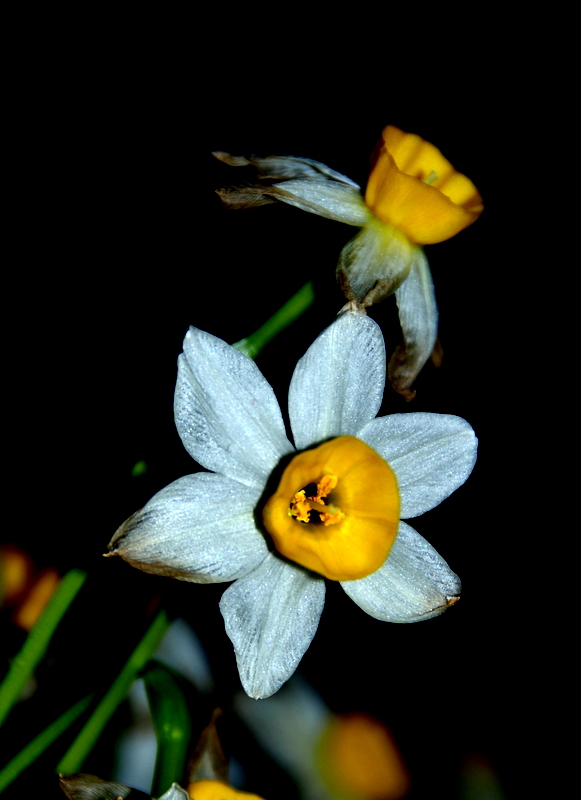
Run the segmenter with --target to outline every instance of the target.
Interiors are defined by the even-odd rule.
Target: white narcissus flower
[[[259,185],[219,189],[218,193],[225,204],[236,209],[280,201],[321,216],[361,228],[360,232],[342,249],[337,268],[337,277],[347,299],[368,306],[395,292],[404,342],[394,352],[389,362],[388,377],[394,388],[409,401],[416,394],[410,387],[433,350],[437,335],[437,308],[429,266],[422,245],[443,242],[474,222],[483,210],[482,198],[473,183],[455,169],[436,147],[415,134],[408,134],[389,124],[384,130],[374,154],[374,161],[364,196],[357,183],[319,162],[291,156],[245,157],[215,151],[216,158],[232,166],[254,166],[258,171]]]
[[[476,439],[470,425],[459,417],[415,412],[375,418],[382,401],[386,369],[384,341],[379,326],[362,312],[348,310],[324,331],[298,362],[289,388],[289,416],[296,449],[289,442],[275,394],[253,361],[216,337],[191,327],[179,363],[175,400],[176,426],[186,449],[209,472],[184,476],[162,490],[118,529],[108,549],[142,570],[200,583],[235,581],[222,595],[220,606],[228,635],[234,644],[241,681],[248,695],[259,699],[273,694],[293,673],[314,636],[324,603],[325,577],[339,581],[348,595],[369,615],[384,621],[412,622],[436,616],[457,600],[461,582],[435,550],[411,527],[398,519],[416,517],[436,506],[466,480],[476,460]]]

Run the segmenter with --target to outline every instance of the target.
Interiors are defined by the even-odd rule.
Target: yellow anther
[[[337,485],[338,481],[337,477],[332,475],[324,475],[317,484],[317,494],[312,496],[306,497],[306,490],[302,489],[296,492],[290,504],[288,514],[300,522],[307,523],[311,521],[310,516],[310,511],[315,511],[319,513],[318,520],[326,526],[339,522],[345,516],[338,507],[325,504],[324,500]]]
[[[327,497],[334,488],[336,488],[338,481],[338,477],[331,475],[324,475],[318,483],[317,486],[317,500]]]
[[[332,505],[328,507],[330,512],[324,512],[320,514],[320,520],[325,527],[335,524],[341,521],[345,516],[343,512],[335,506]]]
[[[301,490],[296,493],[290,505],[288,514],[301,522],[307,523],[309,522],[311,506],[309,502],[305,497],[305,490]]]

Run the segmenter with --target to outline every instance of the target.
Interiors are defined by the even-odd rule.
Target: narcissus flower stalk
[[[228,635],[233,643],[243,687],[254,698],[269,697],[291,676],[314,636],[324,603],[325,579],[338,580],[347,594],[369,615],[384,621],[413,622],[439,615],[459,598],[460,581],[434,549],[400,518],[412,518],[436,506],[467,479],[476,459],[476,439],[468,423],[455,416],[421,413],[375,418],[382,401],[386,370],[385,347],[380,329],[364,312],[350,308],[322,333],[298,362],[289,389],[289,414],[295,447],[289,442],[275,395],[253,361],[219,339],[191,327],[179,363],[175,400],[175,422],[186,449],[207,471],[180,478],[161,491],[120,527],[109,545],[110,553],[145,571],[200,583],[235,581],[223,594],[220,605]]]
[[[391,125],[385,128],[374,154],[373,164],[364,197],[356,182],[318,162],[289,156],[239,157],[221,152],[213,154],[220,160],[232,166],[254,166],[258,171],[259,185],[217,190],[225,205],[238,208],[281,201],[318,215],[361,228],[360,232],[342,249],[337,266],[337,278],[347,299],[366,308],[395,292],[404,342],[394,352],[389,365],[389,378],[395,389],[409,400],[415,395],[410,387],[433,350],[437,334],[437,309],[431,276],[423,245],[445,241],[473,223],[483,210],[482,198],[473,183],[455,169],[436,147],[415,134],[406,133]]]

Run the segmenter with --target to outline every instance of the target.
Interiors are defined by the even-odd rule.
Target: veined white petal
[[[337,267],[337,278],[345,294],[350,300],[354,299],[367,305],[377,302],[395,292],[408,276],[415,254],[419,248],[408,241],[401,232],[371,215],[360,232],[347,243],[341,252]],[[373,290],[373,296],[369,302],[366,296]]]
[[[283,155],[272,155],[264,157],[253,155],[247,156],[236,156],[220,151],[216,151],[212,154],[219,160],[231,166],[254,166],[258,171],[258,179],[281,180],[291,179],[316,180],[325,179],[331,181],[342,183],[360,191],[359,185],[346,176],[332,169],[323,163],[302,157]]]
[[[263,487],[268,476],[281,457],[294,449],[287,440],[279,406],[273,391],[252,360],[218,338],[191,327],[184,340],[184,351],[178,361],[178,378],[175,392],[174,409],[177,429],[186,449],[195,460],[206,468],[228,476],[250,486]]]
[[[398,534],[386,561],[379,570],[360,580],[342,582],[343,590],[367,613],[378,620],[402,623],[421,621],[439,615],[458,600],[461,589],[460,580],[433,547],[406,523],[400,522]]]
[[[366,423],[374,418],[381,405],[385,380],[386,359],[383,337],[379,326],[363,312],[347,311],[342,314],[317,338],[297,364],[291,382],[289,392],[289,414],[296,447],[301,450],[327,438],[343,435],[355,435]]]
[[[315,634],[324,603],[325,589],[324,579],[296,565],[289,563],[271,553],[258,568],[229,587],[223,595],[220,604],[228,635],[234,646],[241,682],[248,695],[257,699],[271,696],[293,673]]]
[[[327,180],[289,180],[270,187],[265,192],[286,203],[315,214],[351,225],[362,226],[366,224],[373,215],[365,203],[359,189],[352,186]]]
[[[408,399],[412,399],[416,395],[409,388],[423,367],[433,350],[437,335],[438,313],[433,284],[427,259],[422,248],[416,246],[410,271],[406,279],[395,292],[404,344],[397,347],[390,360],[388,368],[388,376],[393,388]]]
[[[466,481],[475,464],[477,451],[477,440],[471,426],[461,417],[421,412],[386,416],[371,421],[356,435],[374,449],[390,464],[397,478],[401,501],[400,516],[405,519],[418,516],[435,507]]]
[[[120,527],[109,545],[109,550],[143,571],[199,583],[214,583],[234,580],[253,570],[266,558],[268,551],[264,536],[257,530],[254,521],[254,510],[260,491],[220,475],[205,473],[198,473],[180,478],[160,491]]]

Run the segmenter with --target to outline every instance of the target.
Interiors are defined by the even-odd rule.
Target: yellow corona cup
[[[275,494],[268,500],[263,511],[264,524],[279,552],[293,561],[333,580],[352,580],[362,578],[376,571],[385,562],[395,538],[399,522],[399,497],[395,475],[387,463],[367,444],[355,437],[343,436],[295,456],[285,470]]]
[[[452,237],[474,222],[483,210],[482,199],[474,184],[464,175],[456,171],[452,165],[437,148],[417,135],[406,133],[391,125],[384,129],[373,169],[370,174],[365,194],[365,203],[379,219],[400,229],[411,242],[418,244],[434,244]]]

